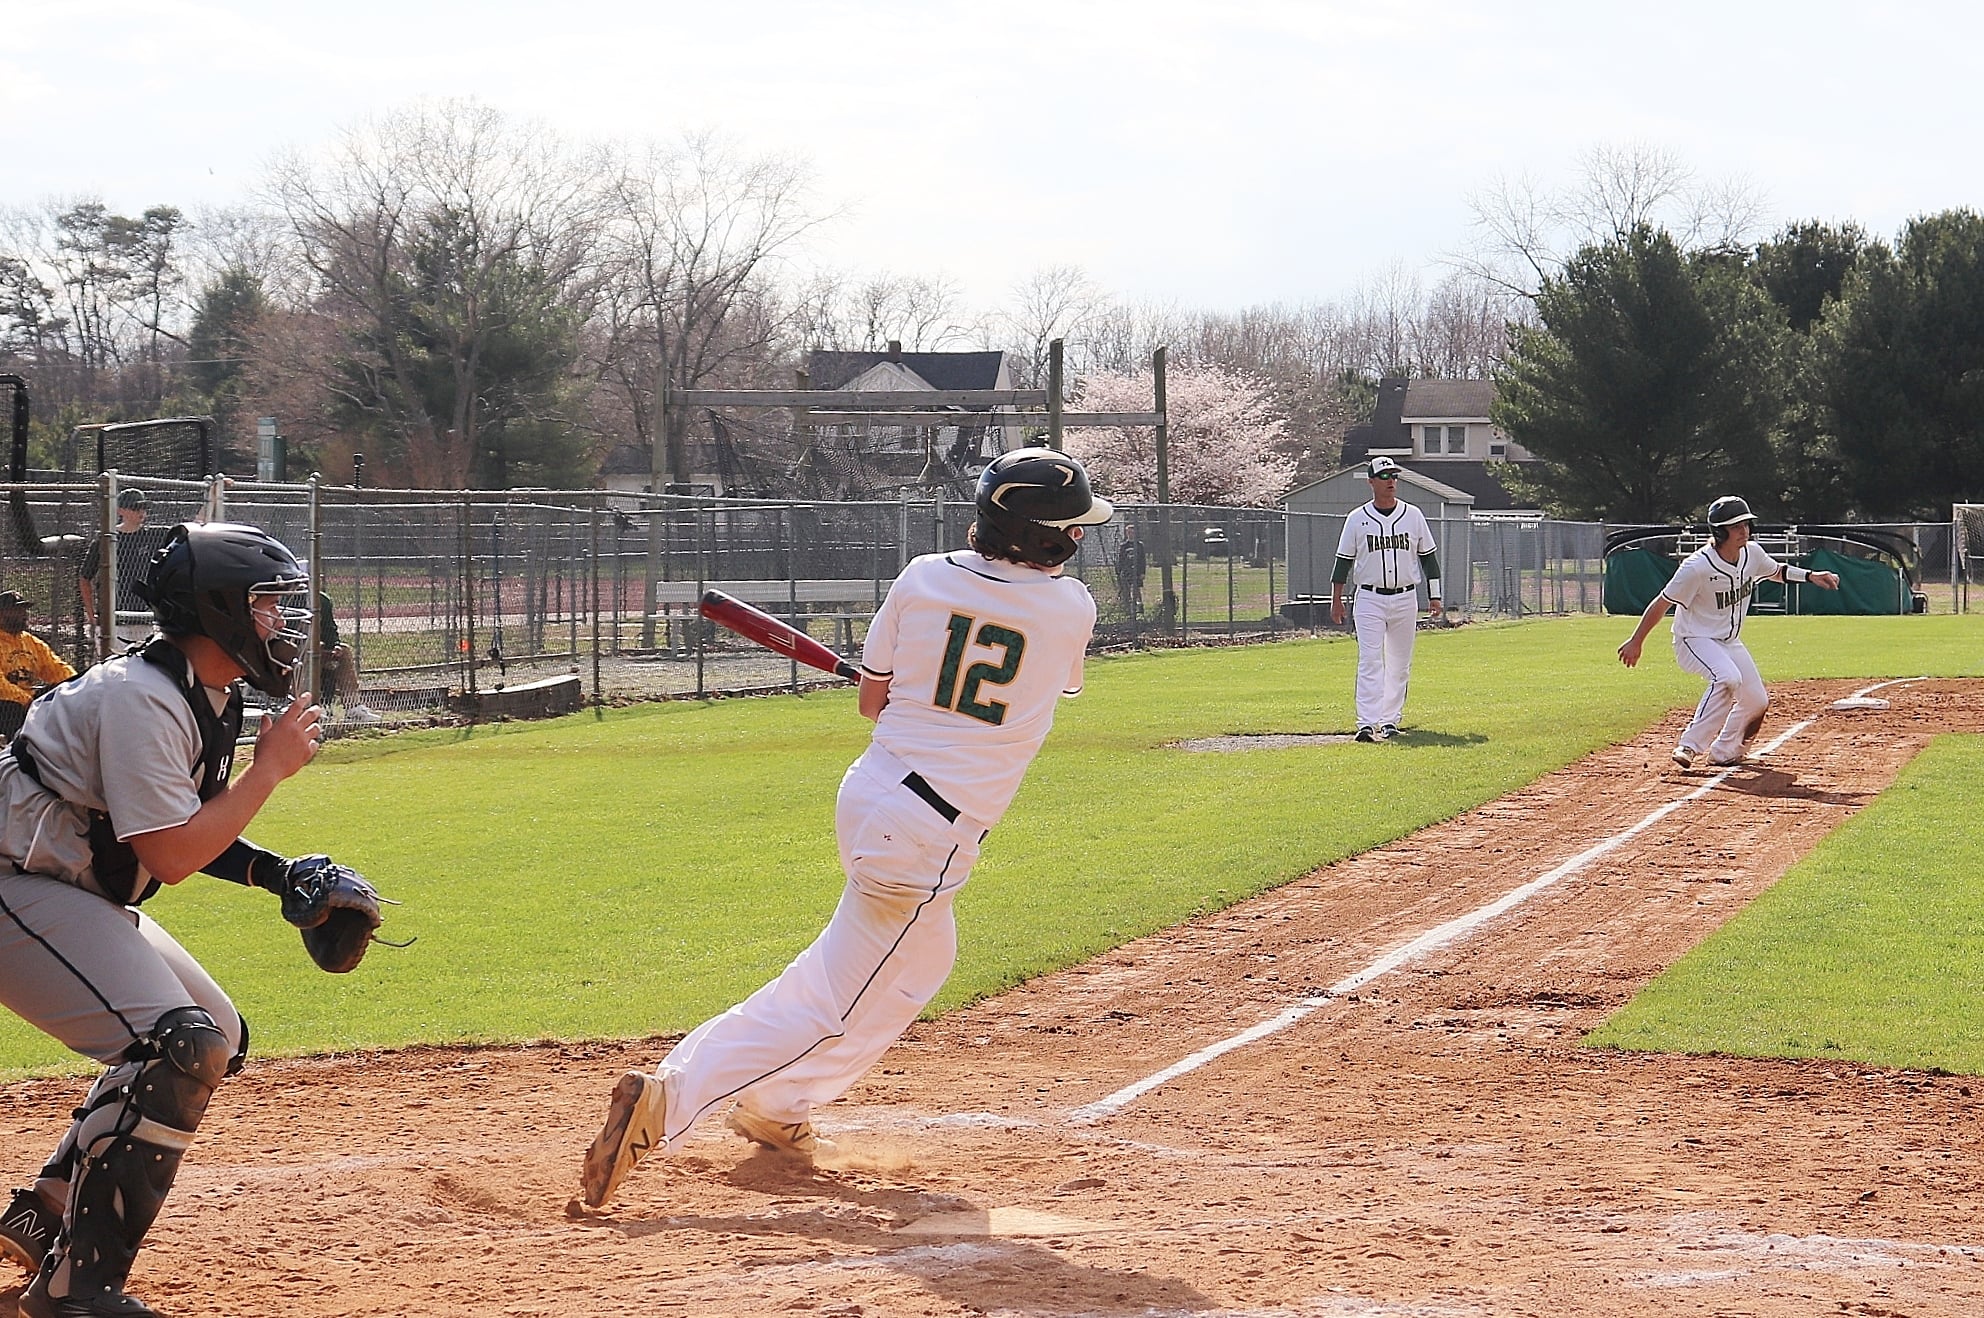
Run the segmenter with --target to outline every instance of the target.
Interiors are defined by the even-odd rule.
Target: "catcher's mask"
[[[310,591],[309,575],[286,546],[262,530],[244,524],[210,523],[175,525],[151,561],[147,575],[133,587],[152,607],[159,630],[167,636],[206,635],[243,669],[247,681],[266,694],[280,698],[290,693],[292,673],[308,634]]]
[[[1078,459],[1048,448],[1026,448],[998,455],[982,471],[976,490],[977,517],[972,532],[973,544],[988,557],[1005,558],[1044,567],[1058,566],[1074,555],[1077,545],[1067,528],[1104,523],[1113,516],[1113,504],[1092,492],[1087,472]]]

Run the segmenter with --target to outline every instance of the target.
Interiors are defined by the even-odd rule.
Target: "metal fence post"
[[[463,689],[471,698],[477,691],[476,652],[476,602],[473,551],[471,504],[466,498],[458,503],[459,516],[458,531],[462,558],[460,575],[462,594],[461,614],[463,619],[463,629],[459,646],[460,658],[464,666]]]
[[[594,705],[604,704],[601,677],[600,627],[601,623],[600,594],[600,533],[601,509],[596,502],[590,512],[590,540],[591,550],[588,586],[591,620],[591,650]]]
[[[306,690],[312,693],[319,708],[331,703],[321,685],[322,667],[321,656],[323,612],[320,603],[323,582],[319,477],[313,474],[307,483],[307,567],[311,588],[308,654],[305,662]]]

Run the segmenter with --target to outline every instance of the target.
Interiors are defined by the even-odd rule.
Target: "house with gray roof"
[[[702,411],[689,443],[695,474],[690,485],[672,492],[785,498],[854,499],[889,497],[904,489],[967,490],[987,460],[1026,441],[1021,416],[1015,412],[1012,424],[943,425],[943,410],[932,410],[930,425],[872,426],[849,424],[807,425],[801,412],[769,411],[728,415],[713,407]],[[1003,351],[905,352],[893,341],[881,351],[812,351],[805,356],[801,389],[903,394],[901,411],[917,410],[917,395],[939,391],[1015,389],[1011,359]],[[651,453],[647,445],[620,445],[608,454],[601,471],[601,485],[610,490],[641,492],[652,486]]]
[[[805,369],[807,387],[818,390],[904,393],[903,408],[916,407],[915,393],[960,390],[1014,390],[1011,358],[1004,351],[906,352],[893,340],[884,351],[814,351],[807,354]],[[820,438],[840,441],[840,449],[859,453],[867,465],[896,477],[896,484],[948,484],[975,474],[990,458],[1025,442],[1020,417],[1015,413],[1013,424],[869,427],[829,426],[820,428]]]
[[[1489,416],[1496,394],[1493,380],[1417,380],[1389,377],[1380,381],[1373,421],[1347,431],[1340,461],[1348,468],[1377,455],[1391,456],[1405,467],[1474,496],[1474,510],[1485,512],[1514,510],[1520,506],[1496,475],[1496,464],[1534,462],[1534,456],[1498,429]]]

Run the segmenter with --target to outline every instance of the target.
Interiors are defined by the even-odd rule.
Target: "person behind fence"
[[[1333,569],[1331,617],[1336,626],[1344,622],[1346,587],[1355,588],[1354,624],[1359,654],[1355,690],[1359,742],[1381,742],[1398,735],[1407,695],[1416,631],[1419,584],[1428,585],[1430,613],[1440,615],[1442,604],[1436,545],[1425,517],[1417,508],[1395,497],[1400,465],[1386,456],[1370,461],[1366,474],[1374,498],[1347,515]]]
[[[333,603],[328,593],[319,591],[316,622],[321,685],[341,704],[344,721],[363,724],[374,724],[382,721],[379,715],[362,702],[359,689],[357,664],[350,647],[342,643],[336,621]]]
[[[339,972],[356,966],[348,947],[332,960],[312,937],[357,914],[364,944],[377,926],[377,896],[356,873],[319,855],[285,859],[240,837],[277,786],[311,762],[320,744],[322,711],[304,691],[260,727],[250,767],[229,781],[247,682],[274,699],[287,697],[309,613],[309,577],[286,546],[253,526],[214,523],[172,528],[145,581],[159,633],[142,646],[104,661],[32,702],[19,735],[0,754],[0,1004],[103,1069],[31,1186],[16,1191],[0,1219],[0,1258],[34,1271],[17,1304],[25,1318],[147,1317],[155,1311],[124,1291],[135,1257],[160,1210],[217,1085],[240,1070],[248,1050],[249,1027],[227,994],[185,948],[139,908],[153,893],[198,871],[275,894],[318,966]]]
[[[1147,569],[1146,549],[1137,537],[1135,525],[1126,525],[1116,559],[1116,569],[1122,601],[1126,610],[1140,606],[1144,579]]]
[[[29,702],[44,688],[74,676],[75,670],[27,627],[31,602],[17,590],[0,591],[0,738],[9,738],[19,731]]]
[[[116,545],[116,594],[113,650],[145,639],[151,631],[150,609],[136,588],[154,553],[163,542],[163,534],[147,528],[149,500],[143,489],[131,488],[119,492],[116,530],[113,535]],[[92,636],[96,633],[98,587],[103,565],[100,539],[92,536],[78,572],[85,617],[89,619]]]

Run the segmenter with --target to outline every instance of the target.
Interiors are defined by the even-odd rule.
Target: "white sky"
[[[1468,195],[1506,174],[1564,183],[1587,147],[1640,142],[1671,151],[1706,179],[1742,179],[1765,198],[1769,221],[1851,218],[1890,238],[1908,216],[1984,203],[1984,8],[1968,3],[1706,0],[1624,5],[1602,0],[1198,0],[1012,0],[964,5],[935,0],[567,0],[563,2],[348,0],[304,6],[279,0],[0,0],[0,207],[93,193],[126,214],[160,202],[187,208],[248,201],[276,150],[319,145],[359,119],[426,97],[470,97],[582,139],[661,137],[712,127],[752,151],[800,153],[811,162],[821,208],[846,207],[812,252],[817,263],[866,274],[948,275],[980,309],[1040,267],[1074,263],[1120,297],[1207,307],[1341,299],[1394,264],[1424,270],[1469,239]]]

